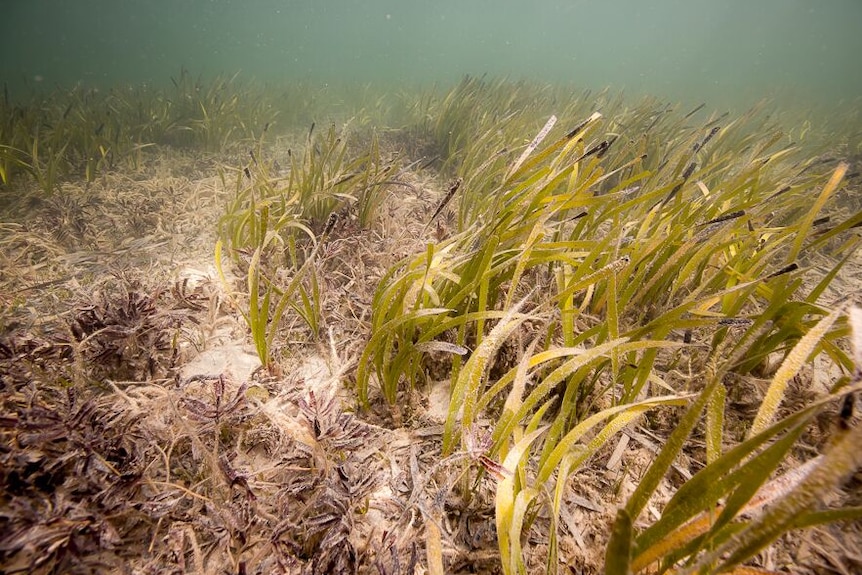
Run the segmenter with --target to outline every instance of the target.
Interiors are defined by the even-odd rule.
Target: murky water
[[[6,0],[0,24],[0,77],[13,93],[26,93],[27,86],[145,82],[166,83],[181,65],[197,74],[233,73],[241,69],[245,78],[282,82],[297,79],[332,81],[349,80],[394,85],[448,83],[467,73],[572,83],[587,88],[613,87],[685,102],[705,101],[712,108],[741,108],[767,96],[784,105],[830,111],[858,106],[862,85],[858,56],[862,51],[862,3],[857,0],[684,0],[591,2],[583,0],[439,0],[432,2],[393,0],[288,1],[284,0],[154,0],[147,2],[119,2],[104,0]]]

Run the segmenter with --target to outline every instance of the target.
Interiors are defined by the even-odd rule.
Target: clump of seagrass
[[[312,390],[307,397],[297,399],[301,415],[308,430],[317,443],[317,448],[297,457],[295,465],[307,468],[309,472],[293,475],[287,480],[277,496],[283,521],[273,529],[273,543],[280,553],[299,561],[304,567],[302,572],[319,573],[354,573],[359,565],[358,553],[352,533],[355,527],[355,519],[367,505],[367,497],[374,485],[374,474],[368,472],[368,452],[360,449],[369,440],[369,430],[350,414],[341,411],[335,396],[316,395]]]
[[[49,335],[41,334],[17,327],[0,336],[0,382],[4,391],[18,389],[36,381],[55,381],[69,379],[69,366],[72,362],[72,350],[68,345],[64,345]]]
[[[140,479],[144,465],[137,457],[132,430],[134,419],[120,418],[110,398],[100,398],[90,391],[70,387],[63,393],[43,393],[39,391],[7,395],[0,411],[0,562],[5,573],[81,573],[120,567],[125,561],[121,543],[127,538],[137,522],[128,520],[140,515],[135,501],[140,499]]]
[[[171,294],[158,290],[149,293],[139,283],[122,281],[116,287],[107,284],[93,293],[92,297],[77,305],[68,324],[74,343],[91,377],[102,378],[139,380],[148,377],[162,377],[176,365],[179,350],[175,344],[175,336],[187,314],[181,310],[172,309],[174,302],[169,301]],[[184,307],[185,299],[178,303]]]
[[[41,227],[50,230],[51,234],[57,243],[71,249],[82,249],[93,235],[93,223],[96,218],[93,208],[90,204],[71,194],[66,194],[45,200],[41,215]]]
[[[169,375],[179,360],[178,337],[189,331],[187,325],[197,325],[205,320],[197,318],[207,313],[208,297],[203,286],[188,287],[187,282],[178,282],[170,288],[145,288],[140,282],[120,276],[111,276],[89,294],[83,294],[67,309],[47,318],[31,318],[23,314],[10,318],[0,334],[0,383],[9,388],[19,388],[33,382],[42,382],[49,388],[83,378],[90,381],[119,380],[141,380]]]

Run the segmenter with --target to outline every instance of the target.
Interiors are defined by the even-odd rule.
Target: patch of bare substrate
[[[152,156],[143,173],[105,175],[88,187],[67,184],[50,200],[24,192],[2,217],[0,264],[0,381],[2,385],[0,412],[0,563],[6,573],[426,573],[426,539],[436,527],[448,573],[499,573],[493,510],[494,480],[466,453],[443,459],[439,444],[449,396],[445,367],[430,365],[427,386],[402,393],[395,408],[373,396],[371,412],[358,412],[351,384],[360,350],[367,339],[371,299],[378,280],[398,260],[423,249],[425,225],[446,183],[423,171],[400,175],[406,185],[392,187],[378,223],[371,229],[360,229],[348,208],[319,256],[323,317],[321,334],[310,334],[297,318],[285,317],[277,342],[275,370],[263,372],[238,311],[242,279],[227,287],[217,279],[212,260],[215,227],[230,192],[222,189],[216,163],[164,153]],[[667,410],[630,428],[569,480],[559,522],[561,565],[573,573],[599,573],[615,510],[625,502],[672,428],[676,414]],[[800,573],[839,572],[858,567],[859,526],[835,526],[785,538],[760,557],[761,566]],[[540,507],[523,541],[529,572],[543,572],[551,519]],[[647,512],[653,521],[680,483],[700,468],[697,444],[677,462]],[[751,379],[740,382],[732,401],[741,418],[755,406],[764,388]],[[670,366],[663,379],[682,390],[696,385],[697,358]],[[796,382],[800,402],[828,385],[828,376],[812,370],[808,379]],[[829,434],[828,420],[805,439],[814,453]],[[491,424],[487,420],[474,431],[478,442]]]

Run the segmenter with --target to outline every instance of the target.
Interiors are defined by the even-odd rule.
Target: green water
[[[122,82],[164,83],[183,66],[196,74],[232,73],[242,69],[243,78],[280,82],[293,80],[356,81],[393,86],[451,82],[466,73],[500,75],[599,89],[606,86],[692,103],[706,102],[712,108],[740,108],[768,96],[780,104],[828,111],[843,108],[859,108],[862,95],[862,33],[862,0],[568,0],[513,1],[467,0],[406,1],[402,0],[322,0],[301,2],[285,0],[152,0],[145,2],[106,0],[4,0],[0,31],[0,78],[12,93],[26,93],[32,86],[113,85]]]

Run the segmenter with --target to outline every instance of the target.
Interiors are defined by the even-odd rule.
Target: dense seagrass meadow
[[[589,574],[850,573],[862,571],[862,423],[856,399],[862,384],[862,148],[859,117],[835,116],[826,123],[763,103],[742,113],[573,87],[467,76],[452,86],[379,93],[369,86],[263,85],[233,77],[199,78],[182,69],[164,89],[144,85],[59,89],[19,102],[7,95],[0,104],[0,565],[2,573],[256,574],[585,573]]]

